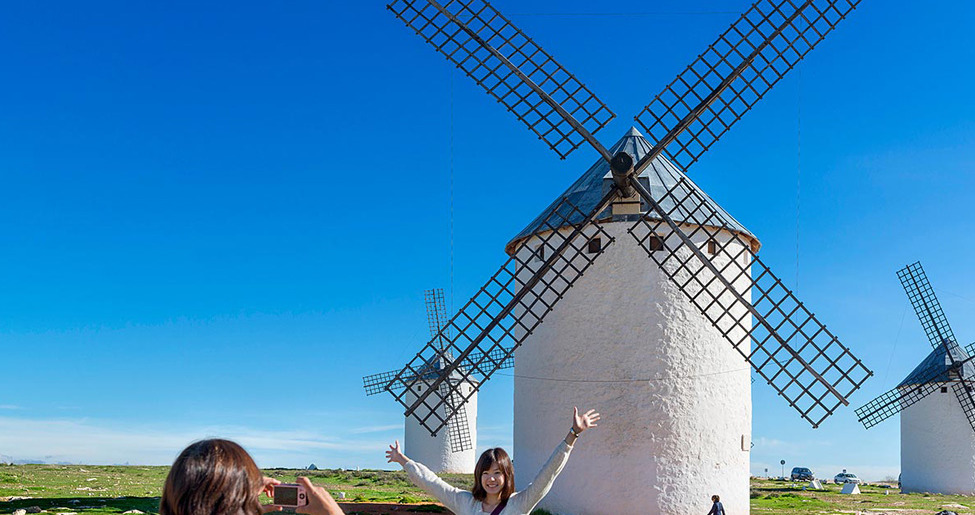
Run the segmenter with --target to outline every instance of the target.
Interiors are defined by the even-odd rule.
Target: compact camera
[[[296,484],[276,484],[273,489],[273,504],[285,508],[295,508],[307,505],[308,501],[306,490],[303,486]]]

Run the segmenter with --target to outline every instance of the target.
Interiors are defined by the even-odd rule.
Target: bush
[[[774,492],[765,496],[765,499],[771,499],[780,498],[784,499],[791,498],[795,498],[797,499],[801,497],[794,493],[780,493]],[[752,496],[752,498],[756,498],[756,496]]]

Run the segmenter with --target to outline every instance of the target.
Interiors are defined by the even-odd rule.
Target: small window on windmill
[[[711,239],[707,241],[707,251],[709,255],[713,255],[717,254],[717,243],[715,240]]]
[[[601,251],[601,239],[597,237],[589,239],[587,252],[591,254],[598,253]]]
[[[663,242],[661,238],[655,235],[651,235],[648,239],[648,248],[652,251],[660,251],[664,249]]]
[[[537,261],[544,261],[544,244],[539,244],[535,249],[534,256],[534,260]]]
[[[943,386],[940,388],[941,392],[942,393],[947,393],[947,387]]]
[[[416,392],[422,392],[422,386],[419,386],[419,385],[414,388]]]

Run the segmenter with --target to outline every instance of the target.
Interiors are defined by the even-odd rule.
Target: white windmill
[[[597,151],[601,159],[506,247],[509,259],[447,324],[440,338],[428,344],[384,386],[433,435],[442,430],[462,408],[440,385],[456,383],[455,371],[484,383],[516,349],[514,456],[520,470],[537,470],[564,429],[565,408],[572,405],[598,406],[606,422],[580,447],[540,506],[550,511],[583,514],[682,514],[707,508],[709,496],[718,492],[730,513],[749,512],[748,463],[751,415],[749,365],[815,428],[872,374],[783,284],[757,256],[759,241],[688,179],[684,172],[726,132],[855,7],[859,0],[759,0],[635,118],[648,138],[633,129],[608,150],[593,136],[616,116],[568,71],[484,0],[396,0],[387,8],[506,107],[562,157],[586,142]],[[451,363],[422,395],[408,393],[408,386],[434,359]]]
[[[414,398],[428,388],[440,388],[448,398],[447,406],[457,411],[447,425],[449,430],[433,434],[420,424],[429,414],[405,418],[403,450],[435,472],[462,473],[473,473],[476,459],[474,452],[477,439],[477,381],[457,370],[449,372],[449,380],[435,386],[433,385],[453,360],[447,351],[431,359],[411,378],[398,383],[409,398]],[[443,349],[444,339],[450,336],[443,328],[447,320],[443,292],[441,288],[424,291],[424,297],[429,328],[432,338]],[[363,381],[367,396],[382,392],[399,371],[395,370],[363,377]],[[507,355],[500,368],[511,368],[514,359]]]
[[[901,413],[901,488],[904,493],[919,492],[971,495],[975,494],[975,379],[975,366],[971,361],[975,355],[975,343],[963,349],[959,346],[937,298],[920,264],[916,262],[898,271],[898,276],[934,350],[896,387],[856,410],[859,419],[868,429],[897,413]]]

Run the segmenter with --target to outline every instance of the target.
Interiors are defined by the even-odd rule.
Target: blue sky
[[[398,367],[413,355],[427,336],[422,290],[442,286],[459,307],[504,260],[503,245],[597,158],[584,147],[563,161],[376,2],[142,2],[87,2],[9,2],[0,7],[0,45],[5,78],[0,83],[0,225],[0,337],[7,386],[0,395],[0,454],[16,459],[97,463],[168,463],[188,441],[213,434],[240,439],[265,466],[380,467],[383,445],[402,434],[402,418],[390,397],[364,397],[361,376]],[[694,180],[763,241],[762,257],[821,319],[877,373],[844,409],[814,431],[759,381],[754,388],[752,472],[777,471],[780,458],[830,477],[844,467],[874,480],[898,473],[900,424],[896,418],[866,432],[852,410],[895,385],[928,353],[928,345],[894,273],[907,263],[921,260],[961,341],[975,340],[970,205],[975,179],[975,107],[972,100],[975,4],[949,0],[933,8],[910,1],[867,1],[690,170]],[[498,1],[494,4],[605,100],[619,117],[598,135],[609,145],[627,130],[634,115],[749,5],[740,1],[652,2]],[[510,445],[512,380],[504,374],[490,382],[480,398],[480,446]]]

